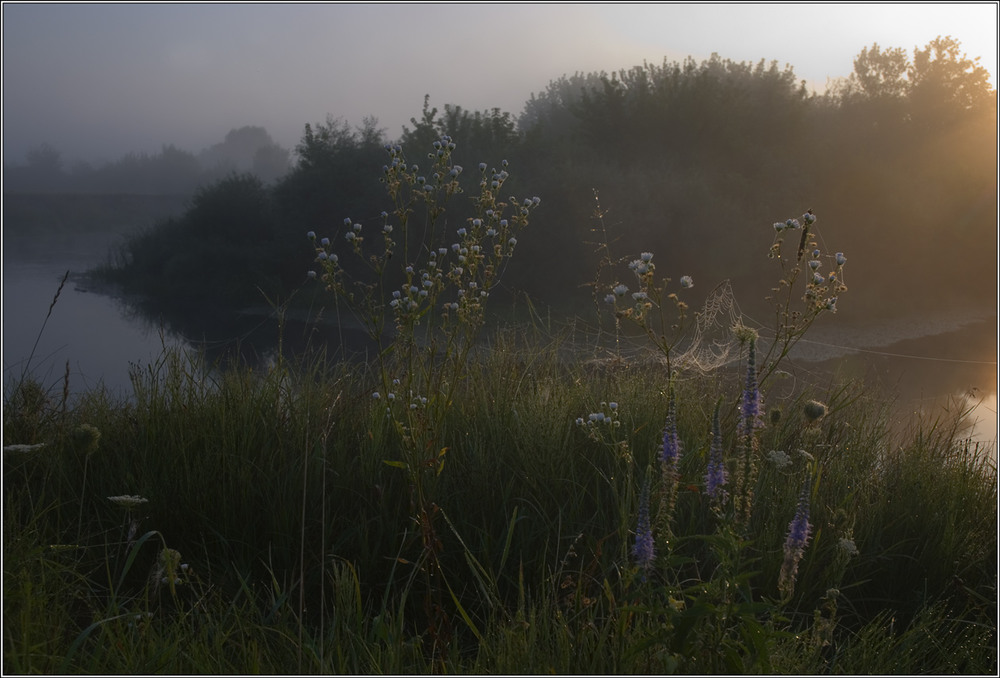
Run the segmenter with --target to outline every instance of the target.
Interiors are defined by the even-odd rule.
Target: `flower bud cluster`
[[[501,169],[487,172],[485,163],[480,163],[480,193],[474,200],[477,214],[456,230],[443,234],[447,241],[422,243],[416,259],[406,263],[403,282],[385,300],[367,299],[370,304],[387,307],[400,330],[418,323],[427,314],[436,310],[445,322],[476,327],[482,322],[484,304],[503,269],[506,259],[512,255],[520,232],[527,225],[530,212],[541,203],[538,197],[504,202],[499,199],[499,191],[508,177],[508,163],[504,159]],[[343,221],[342,241],[348,243],[355,256],[378,276],[382,275],[397,248],[392,236],[396,231],[406,232],[414,202],[425,204],[431,224],[443,214],[447,199],[462,192],[458,182],[464,171],[463,166],[450,162],[455,143],[450,137],[444,136],[433,143],[433,151],[427,156],[433,165],[424,173],[418,165],[408,165],[400,145],[385,145],[390,160],[383,168],[383,180],[396,206],[392,213],[382,212],[382,252],[367,255],[363,227],[348,218]],[[320,279],[328,290],[350,299],[355,289],[370,297],[374,291],[346,271],[329,238],[317,241],[316,232],[310,231],[307,236],[314,246],[321,273],[310,271],[307,276]]]
[[[618,317],[627,318],[644,327],[651,311],[662,308],[661,304],[666,287],[670,280],[664,278],[658,286],[655,280],[656,265],[652,260],[654,255],[650,252],[642,252],[638,258],[631,261],[628,265],[629,270],[633,272],[638,289],[632,292],[627,284],[618,281],[610,287],[604,298],[605,303],[613,306]],[[679,319],[683,319],[688,308],[687,304],[679,299],[674,292],[665,296],[676,306]],[[685,274],[679,279],[680,288],[687,289],[693,287],[693,278]]]

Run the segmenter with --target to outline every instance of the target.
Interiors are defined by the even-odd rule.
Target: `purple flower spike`
[[[705,478],[706,486],[706,494],[712,499],[721,502],[727,497],[724,488],[726,481],[726,474],[722,454],[722,440],[720,420],[720,413],[721,399],[716,405],[713,417],[712,434],[707,470]]]
[[[676,470],[679,460],[681,450],[677,432],[676,415],[676,405],[672,387],[669,396],[668,409],[668,413],[663,433],[662,444],[662,448],[660,456],[661,461],[666,465]]]
[[[762,409],[762,399],[757,380],[755,340],[751,339],[749,343],[746,380],[741,406],[740,435],[749,435],[763,426]]]
[[[635,542],[632,551],[636,564],[643,570],[648,570],[653,563],[655,556],[655,551],[649,516],[649,503],[650,485],[648,475],[641,490]],[[645,580],[645,574],[642,579]]]
[[[784,547],[784,559],[779,577],[779,589],[786,597],[792,594],[797,574],[797,569],[811,534],[811,526],[809,522],[809,497],[810,479],[807,475],[799,500],[795,516],[789,525],[788,533]]]

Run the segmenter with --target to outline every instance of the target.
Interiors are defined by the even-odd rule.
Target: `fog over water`
[[[3,371],[5,388],[18,379],[37,339],[29,371],[55,393],[61,392],[68,363],[70,392],[76,395],[103,384],[117,397],[131,397],[131,371],[156,365],[166,346],[189,350],[193,345],[115,298],[91,290],[80,274],[106,259],[109,246],[120,240],[120,233],[96,233],[87,246],[57,238],[35,243],[29,250],[5,253],[3,272]],[[965,433],[976,441],[995,443],[997,431],[996,315],[943,312],[934,318],[921,318],[851,327],[838,322],[836,316],[823,317],[793,352],[785,374],[772,385],[773,398],[780,400],[782,392],[808,381],[822,388],[836,380],[862,379],[894,401],[895,420],[901,432],[917,419],[928,422],[965,408],[971,409]],[[46,321],[53,298],[67,269],[71,273]],[[278,332],[273,323],[262,328],[261,336],[270,341]]]

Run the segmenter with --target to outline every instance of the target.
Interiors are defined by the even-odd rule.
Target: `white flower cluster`
[[[769,461],[779,470],[783,469],[791,464],[792,460],[786,452],[781,450],[772,450],[768,455]]]
[[[606,402],[600,402],[601,411],[596,412],[592,412],[587,415],[586,420],[582,417],[578,417],[575,422],[577,426],[593,428],[602,425],[608,425],[614,427],[619,427],[621,423],[618,418],[618,402]],[[608,410],[607,415],[604,410]]]
[[[148,502],[148,499],[137,495],[121,495],[117,496],[110,496],[106,499],[119,506],[128,509],[134,508],[140,505]]]

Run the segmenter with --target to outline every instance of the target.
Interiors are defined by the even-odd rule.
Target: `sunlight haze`
[[[321,4],[317,5],[233,4],[3,4],[3,152],[5,165],[22,163],[26,152],[46,142],[60,152],[65,162],[107,162],[130,152],[156,152],[166,143],[194,153],[222,139],[228,130],[245,125],[264,126],[277,143],[291,150],[298,143],[305,123],[322,122],[329,115],[359,126],[365,116],[374,115],[392,139],[419,113],[426,93],[435,107],[453,103],[471,111],[499,108],[517,116],[532,93],[541,92],[551,80],[577,72],[614,71],[648,62],[703,60],[716,53],[725,60],[790,64],[810,89],[821,92],[830,80],[850,75],[854,56],[873,43],[911,52],[939,35],[957,37],[968,57],[980,57],[994,84],[997,64],[997,5],[993,3],[903,4],[489,4]]]

